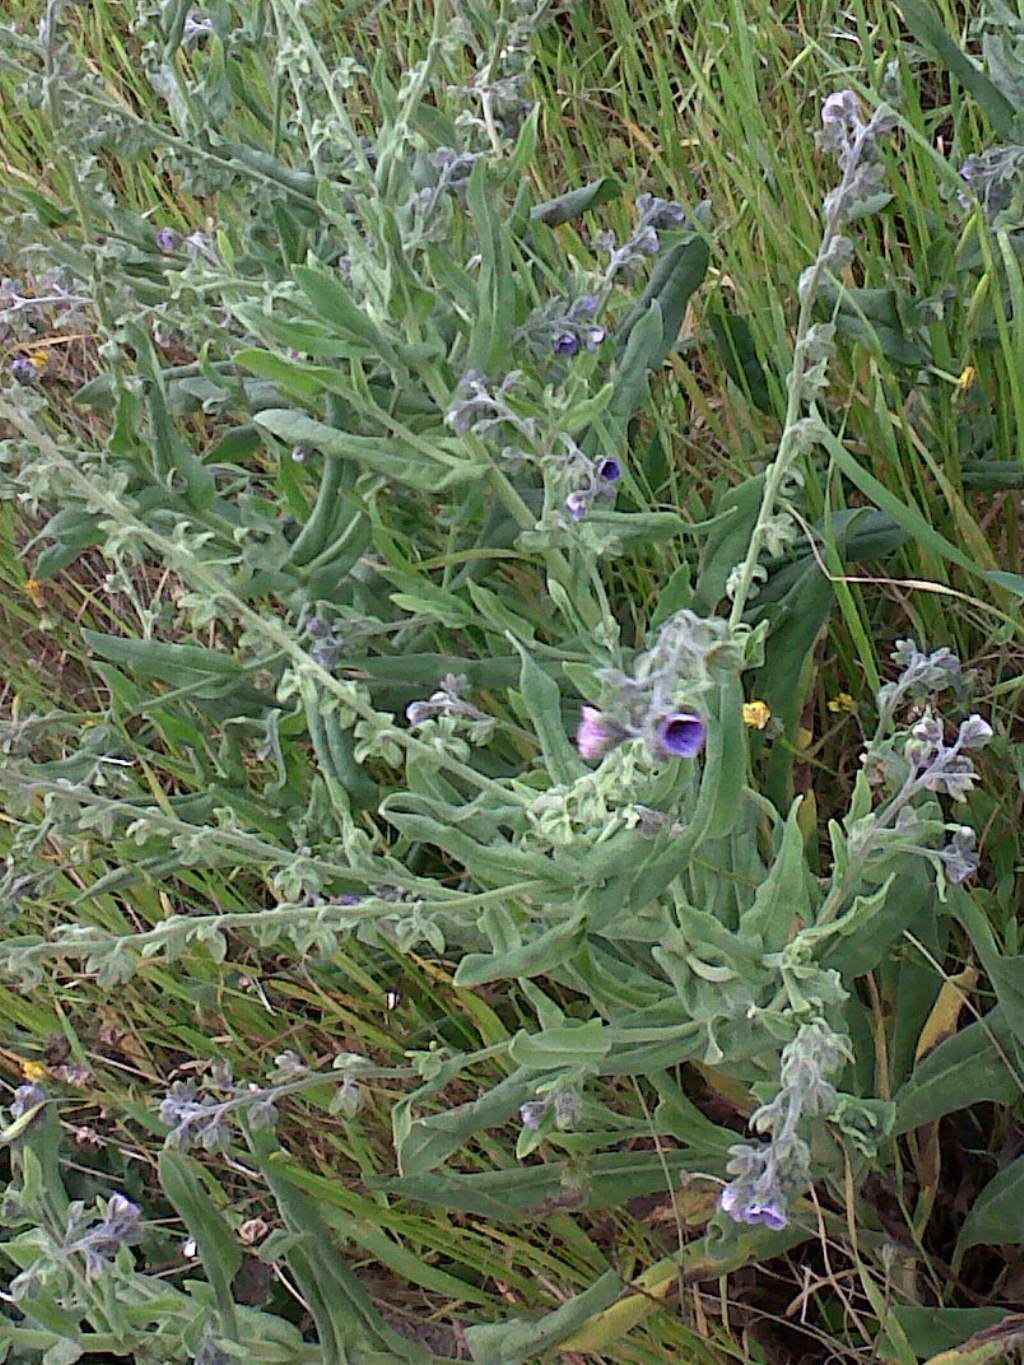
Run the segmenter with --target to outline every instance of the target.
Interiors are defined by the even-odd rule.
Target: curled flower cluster
[[[159,1106],[159,1118],[170,1130],[165,1139],[166,1146],[185,1152],[197,1144],[207,1150],[224,1150],[234,1138],[236,1118],[243,1112],[253,1129],[273,1129],[278,1121],[278,1105],[283,1098],[327,1082],[336,1084],[329,1112],[352,1115],[362,1101],[356,1083],[356,1072],[366,1064],[364,1057],[351,1052],[336,1055],[330,1074],[315,1071],[306,1066],[295,1052],[286,1051],[276,1056],[266,1086],[234,1082],[230,1063],[217,1063],[198,1081],[193,1078],[173,1083]],[[338,897],[341,904],[356,904],[359,898],[350,892]],[[375,894],[380,895],[386,888],[376,888]]]
[[[480,371],[471,370],[463,375],[446,412],[446,423],[457,432],[485,436],[493,435],[503,428],[513,431],[521,438],[532,443],[539,437],[539,427],[535,418],[522,416],[508,400],[520,388],[521,376],[518,371],[509,372],[495,388]]]
[[[959,660],[945,647],[926,654],[912,639],[899,640],[891,658],[902,667],[899,677],[878,690],[879,725],[861,759],[868,784],[888,789],[888,798],[870,814],[848,822],[848,853],[860,862],[885,847],[924,856],[935,867],[941,889],[944,881],[960,884],[979,870],[975,832],[965,824],[946,824],[939,804],[926,798],[943,795],[960,804],[972,794],[977,777],[972,756],[993,738],[992,725],[977,713],[969,713],[947,740],[948,726],[931,704],[936,695],[951,689],[960,694],[966,687]],[[885,736],[901,703],[910,703],[914,708],[910,725]],[[936,837],[945,834],[951,835],[944,847],[936,848]]]
[[[843,174],[841,184],[825,196],[824,207],[831,225],[847,222],[876,210],[889,197],[882,191],[884,167],[879,137],[894,130],[898,122],[892,111],[883,105],[867,121],[863,118],[859,102],[853,91],[848,89],[831,94],[822,106],[820,141],[823,147],[835,154]]]
[[[525,1128],[535,1131],[539,1131],[547,1115],[551,1116],[555,1128],[559,1131],[572,1131],[579,1122],[583,1111],[582,1097],[575,1085],[562,1083],[554,1086],[543,1099],[525,1102],[519,1109],[520,1120]]]
[[[407,207],[414,224],[407,246],[435,240],[444,235],[447,225],[447,212],[442,210],[451,197],[464,194],[474,165],[481,154],[477,152],[461,151],[442,145],[431,155],[430,162],[437,174],[435,182],[418,190],[412,195]]]
[[[966,158],[958,170],[966,190],[959,191],[957,197],[962,207],[968,210],[972,205],[972,195],[980,203],[985,214],[990,220],[1010,209],[1015,202],[1019,205],[1024,187],[1024,147],[1017,145],[1000,145]]]
[[[537,465],[550,472],[556,489],[570,488],[561,498],[564,510],[574,522],[583,519],[596,502],[613,500],[622,469],[620,462],[612,457],[590,458],[570,435],[554,430],[543,431],[537,417],[520,414],[510,400],[520,386],[521,376],[518,371],[511,372],[496,386],[477,370],[463,374],[446,414],[446,422],[452,429],[482,437],[517,436],[528,448],[511,444],[503,445],[500,454],[505,463],[512,466],[527,464]]]
[[[313,642],[309,651],[311,658],[322,667],[331,671],[336,665],[346,642],[344,637],[334,631],[330,623],[321,617],[315,615],[307,618],[304,624],[305,633]]]
[[[549,350],[560,356],[569,357],[576,355],[581,348],[593,353],[606,339],[606,330],[593,320],[600,303],[596,295],[589,293],[574,299],[566,309],[560,299],[535,311],[517,332],[516,337],[525,341],[538,351]]]
[[[278,1120],[277,1101],[281,1095],[303,1086],[310,1074],[293,1052],[284,1052],[275,1059],[275,1067],[267,1087],[234,1083],[230,1063],[216,1063],[201,1081],[191,1078],[173,1083],[159,1106],[159,1119],[171,1129],[165,1140],[167,1146],[184,1152],[197,1144],[208,1151],[225,1150],[234,1136],[233,1117],[237,1111],[244,1109],[253,1128],[273,1128]]]
[[[440,686],[425,700],[413,701],[407,705],[405,715],[411,727],[417,728],[440,716],[447,716],[469,723],[469,734],[474,743],[484,743],[492,736],[495,726],[495,720],[463,697],[469,682],[464,675],[449,674],[441,679]]]
[[[596,502],[613,500],[615,495],[614,486],[621,477],[622,469],[619,461],[610,457],[592,460],[587,457],[571,438],[565,437],[563,442],[567,452],[566,463],[566,474],[576,485],[564,500],[564,507],[572,519],[578,521],[584,518]]]
[[[946,796],[963,803],[971,793],[978,776],[968,752],[984,747],[993,736],[991,725],[975,713],[962,720],[951,743],[946,741],[943,721],[929,709],[913,725],[904,739],[876,745],[863,756],[869,783],[889,785],[893,795],[872,814],[852,824],[847,845],[852,856],[862,859],[893,838],[906,850],[928,858],[947,879],[957,884],[978,871],[974,831],[964,825],[948,825],[929,817],[927,809],[921,810],[917,799],[927,793]],[[937,851],[927,840],[941,830],[951,830],[952,841]]]
[[[120,1247],[136,1245],[142,1240],[141,1211],[139,1207],[120,1193],[115,1193],[109,1198],[99,1220],[86,1212],[83,1202],[75,1202],[69,1206],[65,1236],[61,1249],[65,1257],[76,1253],[84,1258],[86,1279],[95,1279],[115,1256]]]
[[[912,638],[898,640],[891,654],[891,660],[902,670],[895,681],[884,685],[877,694],[879,713],[879,733],[888,724],[899,707],[908,699],[920,700],[951,689],[959,694],[963,686],[961,663],[948,647],[941,647],[929,653],[922,652]]]
[[[965,687],[961,663],[946,646],[928,653],[919,649],[914,639],[899,640],[890,657],[902,669],[896,680],[881,687],[877,695],[879,721],[876,734],[864,757],[873,781],[895,776],[903,786],[894,799],[901,806],[919,791],[928,791],[962,801],[970,794],[977,776],[968,753],[982,748],[993,738],[992,726],[978,714],[972,712],[959,725],[953,741],[946,743],[944,722],[932,707],[931,700],[947,690],[962,696]],[[882,737],[898,709],[909,702],[919,711],[902,746],[901,763],[894,766],[892,741],[883,742]]]
[[[137,1246],[144,1236],[139,1206],[120,1193],[115,1193],[106,1199],[97,1199],[95,1209],[87,1210],[83,1200],[69,1203],[61,1225],[45,1219],[33,1234],[35,1253],[31,1263],[6,1285],[7,1298],[15,1303],[48,1298],[57,1303],[71,1303],[79,1273],[75,1263],[84,1263],[84,1279],[91,1283],[104,1275],[122,1247]],[[5,1195],[3,1212],[5,1219],[23,1220],[26,1213],[35,1222],[38,1218],[38,1206],[31,1208],[35,1201],[25,1200],[25,1192],[11,1187]]]
[[[197,1144],[209,1151],[221,1150],[229,1144],[233,1131],[227,1121],[224,1104],[210,1095],[200,1095],[196,1082],[191,1079],[173,1083],[159,1106],[159,1120],[171,1128],[166,1140],[168,1146],[185,1152]]]
[[[657,254],[661,245],[659,232],[679,226],[685,219],[685,211],[680,204],[644,193],[637,196],[638,223],[632,234],[620,245],[612,233],[603,233],[598,239],[598,246],[609,255],[609,260],[603,274],[603,288],[608,289],[619,275],[632,269],[647,257]]]
[[[804,1117],[827,1116],[836,1108],[838,1094],[828,1078],[851,1056],[847,1040],[830,1029],[823,1020],[815,1020],[802,1025],[796,1037],[783,1049],[779,1091],[773,1100],[757,1109],[749,1120],[755,1131],[771,1135],[767,1145],[737,1144],[730,1149],[731,1159],[726,1168],[734,1179],[724,1187],[719,1199],[719,1207],[735,1221],[779,1230],[787,1224],[790,1198],[810,1181],[810,1150],[798,1131]]]
[[[691,697],[702,693],[716,677],[739,666],[742,649],[732,640],[727,623],[717,618],[703,619],[686,609],[665,621],[652,648],[637,658],[631,675],[609,669],[602,675],[616,696],[608,713],[591,706],[583,706],[575,740],[583,758],[596,759],[627,738],[642,738],[651,756],[660,760],[697,757],[707,740],[707,722],[699,710],[679,704],[681,692]]]
[[[480,116],[468,109],[457,115],[456,126],[476,129],[486,134],[493,150],[501,150],[502,142],[516,137],[531,112],[534,103],[527,97],[527,86],[532,64],[531,43],[534,34],[561,11],[562,5],[548,0],[513,0],[510,9],[510,22],[500,50],[485,60],[470,85],[448,87],[452,91],[471,96],[480,103]],[[456,23],[453,34],[456,41],[462,36]]]
[[[695,711],[669,711],[655,719],[652,732],[645,736],[653,756],[665,760],[679,757],[694,758],[702,751],[706,740],[707,726],[703,717]],[[583,706],[576,734],[576,743],[581,756],[586,759],[597,759],[621,742],[638,734],[593,706]]]
[[[985,746],[993,735],[992,727],[981,717],[973,713],[963,721],[952,744],[946,744],[942,722],[929,711],[911,728],[911,736],[904,746],[904,756],[912,766],[914,776],[909,779],[915,786],[933,793],[948,795],[955,801],[964,801],[971,792],[977,777],[972,761],[963,751],[979,749]]]

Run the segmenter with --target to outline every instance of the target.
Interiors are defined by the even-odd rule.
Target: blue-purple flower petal
[[[581,756],[585,759],[598,759],[611,747],[621,742],[626,736],[626,731],[616,722],[594,707],[586,705],[581,708],[580,719],[576,733],[576,744]]]
[[[574,491],[567,496],[564,504],[566,509],[575,520],[581,520],[586,514],[588,507],[588,500],[585,494],[579,491]]]
[[[706,741],[707,727],[701,716],[691,711],[678,711],[666,715],[658,722],[655,733],[657,747],[665,757],[693,757],[700,753]]]

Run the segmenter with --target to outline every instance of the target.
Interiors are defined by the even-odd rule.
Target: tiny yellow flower
[[[46,1077],[48,1074],[47,1068],[40,1063],[29,1059],[22,1060],[22,1072],[24,1080],[31,1083],[34,1083]]]
[[[771,718],[771,710],[763,700],[756,699],[744,704],[742,709],[744,722],[748,727],[763,731]]]
[[[976,373],[975,367],[971,364],[967,364],[963,369],[956,382],[957,388],[962,392],[966,392],[972,385],[975,379]]]
[[[856,703],[853,697],[847,692],[840,692],[834,697],[828,700],[827,705],[830,712],[837,713],[853,713],[856,709]]]
[[[24,587],[25,591],[37,609],[42,609],[44,604],[41,586],[38,580],[30,577],[26,581]]]

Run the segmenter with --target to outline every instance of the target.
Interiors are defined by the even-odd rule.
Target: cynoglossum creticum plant
[[[57,559],[98,540],[121,583],[154,558],[183,584],[175,615],[141,601],[142,640],[91,636],[111,706],[92,736],[53,766],[18,756],[6,770],[25,825],[9,865],[12,888],[35,876],[63,889],[60,867],[103,847],[110,872],[85,895],[126,894],[133,878],[164,879],[181,914],[120,933],[88,923],[4,946],[2,961],[31,985],[48,959],[79,964],[114,985],[161,955],[226,952],[234,939],[285,945],[314,973],[343,937],[357,934],[367,948],[458,958],[458,988],[506,984],[539,1021],[494,1045],[506,1075],[474,1100],[451,1107],[447,1085],[483,1059],[447,1043],[413,1057],[418,1086],[393,1109],[400,1177],[391,1192],[516,1218],[524,1205],[447,1163],[486,1130],[519,1121],[518,1152],[549,1158],[529,1202],[555,1198],[587,1208],[664,1187],[666,1171],[700,1170],[726,1182],[725,1215],[779,1232],[808,1178],[838,1179],[848,1153],[858,1174],[892,1118],[862,1078],[841,1077],[853,991],[894,886],[931,889],[921,851],[959,880],[971,850],[966,825],[949,828],[933,796],[963,794],[974,721],[949,744],[932,714],[916,736],[889,701],[847,824],[834,827],[831,875],[810,876],[797,809],[756,794],[742,718],[741,672],[762,680],[779,636],[768,614],[750,631],[750,590],[797,541],[783,499],[796,506],[833,335],[809,313],[817,284],[846,261],[837,228],[875,185],[882,118],[866,120],[848,95],[830,103],[826,122],[844,162],[817,262],[803,282],[789,415],[776,464],[740,493],[753,513],[716,507],[697,576],[633,650],[622,644],[605,563],[634,541],[683,529],[680,517],[648,511],[627,437],[654,368],[668,355],[708,252],[670,201],[638,198],[633,229],[570,263],[551,227],[600,207],[604,183],[534,206],[525,180],[535,129],[504,66],[505,29],[479,40],[481,81],[453,77],[442,20],[427,62],[398,90],[373,73],[380,119],[368,143],[347,112],[353,69],[326,73],[302,7],[280,0],[268,41],[285,113],[263,107],[278,134],[248,151],[216,78],[230,7],[179,56],[181,6],[161,38],[181,156],[223,176],[218,226],[173,237],[130,219],[82,174],[81,213],[105,226],[121,254],[66,232],[58,245],[83,279],[109,271],[101,324],[111,370],[85,396],[114,411],[108,447],[87,454],[52,439],[34,386],[15,389],[4,410],[19,433],[11,487],[29,508],[57,500],[71,516],[49,527]],[[174,1140],[245,1145],[272,1184],[267,1121],[304,1083],[225,1098],[172,1089],[161,1112]],[[693,1059],[755,1089],[767,1144],[733,1152],[735,1132],[704,1119],[668,1068]],[[251,912],[189,914],[184,871],[226,867],[252,879]],[[661,1101],[650,1119],[623,1112],[614,1079],[641,1076]],[[180,416],[189,408],[231,428],[199,459]],[[629,1174],[608,1193],[602,1178],[621,1174],[619,1143],[653,1132],[676,1147],[629,1155]],[[168,374],[145,324],[199,353]],[[589,701],[575,747],[562,695],[570,682]],[[293,1273],[307,1302],[331,1297],[295,1250]],[[641,299],[624,313],[621,288],[658,254]],[[240,43],[227,56],[243,79],[264,56]],[[211,1330],[236,1342],[228,1295]],[[194,771],[161,752],[183,742],[196,752]],[[182,625],[204,631],[204,645],[166,642]],[[155,763],[165,786],[158,801],[140,773]],[[810,642],[777,665],[797,674]],[[317,1317],[323,1349],[335,1326]],[[714,614],[731,592],[731,620]]]

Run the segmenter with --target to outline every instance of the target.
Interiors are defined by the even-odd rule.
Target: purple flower
[[[565,331],[556,335],[553,344],[553,349],[556,354],[570,356],[575,355],[579,348],[579,341],[575,334]]]
[[[580,719],[576,733],[576,744],[581,756],[585,759],[596,759],[601,757],[607,749],[619,743],[626,737],[626,733],[620,725],[595,707],[586,705],[581,708]]]
[[[667,228],[682,222],[685,217],[685,210],[679,203],[669,202],[664,206],[659,215],[658,226]]]
[[[589,315],[596,311],[598,304],[597,296],[593,294],[586,294],[577,299],[572,311]]]
[[[305,623],[305,630],[308,635],[313,638],[325,638],[330,632],[329,624],[322,618],[317,616],[310,616]]]
[[[300,464],[305,463],[310,452],[308,446],[300,444],[293,447],[290,456],[293,462]]]
[[[770,1199],[760,1202],[754,1198],[744,1201],[735,1187],[730,1185],[725,1187],[719,1199],[719,1207],[736,1221],[752,1225],[760,1224],[772,1230],[779,1230],[787,1225],[788,1217],[784,1202],[780,1199]]]
[[[943,729],[940,721],[929,712],[920,720],[913,725],[911,733],[914,739],[931,751],[941,747],[943,740]]]
[[[706,725],[702,718],[695,713],[687,711],[672,712],[664,717],[656,725],[656,744],[662,755],[668,757],[694,757],[702,750],[706,737]]]
[[[79,1253],[84,1257],[86,1278],[90,1281],[101,1274],[108,1262],[114,1259],[120,1247],[137,1245],[142,1239],[143,1231],[140,1221],[141,1212],[138,1206],[119,1193],[114,1193],[107,1202],[106,1213],[102,1220],[84,1227],[84,1213],[81,1205],[71,1205],[62,1251]]]
[[[208,18],[198,18],[191,12],[186,15],[185,22],[182,33],[182,45],[186,46],[193,42],[197,42],[214,33],[214,26],[212,20]]]
[[[673,202],[656,201],[648,219],[655,228],[662,229],[670,228],[681,222],[685,216],[685,212],[681,205]]]
[[[659,251],[660,243],[657,231],[652,227],[648,226],[638,233],[636,239],[636,246],[639,251],[652,255]]]
[[[519,1111],[520,1120],[525,1127],[534,1130],[538,1130],[546,1107],[545,1102],[534,1101],[521,1104]]]
[[[14,1092],[14,1100],[11,1106],[11,1113],[12,1119],[20,1119],[29,1109],[46,1101],[46,1094],[40,1086],[34,1083],[18,1086]]]
[[[575,520],[581,520],[585,515],[588,508],[588,500],[585,494],[579,491],[574,491],[567,496],[564,504],[566,509]]]
[[[636,205],[642,226],[649,225],[657,229],[672,228],[685,218],[685,210],[677,203],[653,196],[647,192],[637,196]]]
[[[993,736],[993,731],[990,725],[979,715],[973,713],[961,723],[958,736],[961,747],[968,749],[979,749],[985,746]]]
[[[921,777],[922,784],[926,790],[939,794],[949,795],[954,801],[964,801],[972,792],[977,777],[970,759],[947,750]]]
[[[353,906],[359,903],[360,899],[359,895],[353,892],[345,892],[340,895],[337,900],[338,904],[346,906]]]
[[[753,1223],[758,1222],[772,1230],[780,1230],[787,1225],[788,1217],[784,1209],[776,1202],[770,1201],[763,1205],[749,1205],[747,1221]]]
[[[609,482],[617,481],[621,476],[621,466],[619,462],[612,458],[607,458],[599,461],[596,467],[596,471],[599,478]]]
[[[142,1232],[140,1225],[141,1210],[137,1205],[120,1193],[114,1193],[108,1201],[105,1219],[92,1231],[97,1252],[113,1257],[119,1245],[135,1245],[141,1240]]]
[[[963,826],[956,828],[950,843],[939,852],[946,865],[944,874],[951,883],[960,884],[976,873],[979,865],[979,860],[975,851],[976,837],[975,831],[970,827]]]
[[[11,362],[11,372],[17,383],[24,385],[32,384],[37,379],[37,371],[32,361],[25,357],[17,356]]]
[[[341,647],[341,641],[333,639],[317,640],[309,650],[310,657],[320,666],[327,670],[333,669],[337,663]]]
[[[606,338],[606,332],[604,328],[600,326],[594,325],[586,329],[584,337],[584,343],[588,352],[592,352],[596,350]]]
[[[174,252],[180,244],[181,240],[180,236],[170,228],[165,227],[159,229],[155,234],[155,242],[158,248],[162,253],[167,254]]]
[[[978,155],[969,156],[960,167],[959,176],[977,197],[991,218],[1011,207],[1015,190],[1019,185],[1022,166],[1021,148],[1013,146],[1004,147],[996,146]],[[961,191],[957,197],[962,208],[970,210],[972,203],[970,195]]]

